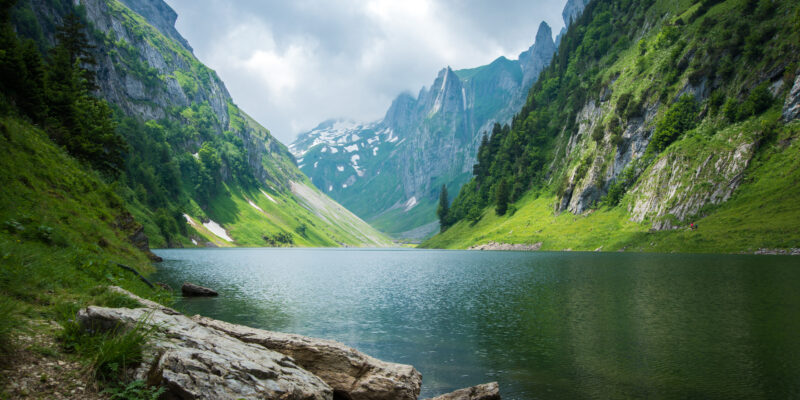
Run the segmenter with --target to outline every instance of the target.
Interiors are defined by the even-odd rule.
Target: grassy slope
[[[23,314],[33,318],[54,318],[62,310],[72,310],[79,305],[101,302],[105,295],[95,289],[98,285],[119,285],[145,297],[167,301],[168,297],[151,290],[134,275],[113,264],[121,263],[135,268],[145,274],[153,270],[146,255],[131,245],[126,238],[132,231],[119,228],[119,221],[127,216],[121,201],[96,173],[76,161],[52,143],[44,132],[14,117],[2,117],[0,121],[0,184],[4,188],[0,200],[0,297],[5,301],[11,300]]]
[[[192,200],[190,209],[185,210],[196,222],[212,220],[222,225],[233,239],[233,244],[223,240],[201,226],[191,229],[189,236],[179,238],[184,246],[192,246],[191,237],[200,244],[211,242],[218,246],[264,246],[263,236],[284,232],[294,234],[295,245],[325,247],[343,244],[353,246],[378,246],[390,244],[390,240],[350,214],[346,218],[377,239],[367,241],[336,224],[329,223],[298,203],[298,199],[288,190],[288,181],[276,188],[268,183],[259,183],[257,187],[245,187],[232,181],[224,184],[224,189],[212,199],[204,211]],[[200,62],[187,50],[152,27],[140,16],[117,1],[109,1],[109,6],[113,13],[160,51],[166,60],[172,60],[171,54],[178,54],[188,65],[185,71],[178,70],[175,74],[182,87],[200,87],[209,75],[216,76],[214,72]],[[235,104],[229,103],[228,110],[232,131],[249,129],[252,135],[276,148],[262,159],[262,166],[273,179],[305,181],[305,178],[284,146],[276,141],[267,130],[239,109]],[[155,246],[164,246],[166,243],[153,219],[153,211],[131,199],[130,206],[134,214],[145,226],[145,231],[152,239]],[[295,230],[303,223],[307,226],[305,235],[296,234]],[[267,199],[259,190],[267,191],[277,204]],[[252,207],[248,201],[254,202],[261,210]]]
[[[511,243],[542,243],[542,250],[562,250],[591,251],[602,247],[603,252],[617,250],[671,252],[751,252],[760,248],[800,248],[800,202],[796,201],[800,194],[800,121],[785,127],[755,158],[745,175],[744,182],[729,201],[705,210],[707,214],[694,220],[699,228],[695,231],[684,229],[654,232],[649,231],[650,223],[631,223],[625,207],[601,208],[585,216],[568,213],[554,214],[555,196],[548,193],[538,194],[530,193],[517,204],[518,212],[498,218],[492,210],[488,210],[477,224],[473,225],[466,221],[460,222],[445,232],[424,243],[424,247],[441,248],[463,248],[492,241]],[[697,142],[709,139],[694,137],[682,143],[687,148],[700,149]],[[730,129],[745,129],[757,124],[743,124]],[[676,151],[682,146],[674,146]]]
[[[272,188],[256,189],[244,189],[240,187],[226,187],[226,192],[215,198],[209,206],[209,214],[213,220],[227,229],[229,235],[235,240],[234,245],[243,246],[264,246],[263,236],[284,232],[290,232],[294,234],[295,245],[307,247],[337,246],[341,245],[356,246],[385,246],[391,243],[386,237],[348,212],[337,213],[347,222],[341,223],[320,217],[300,202],[297,196],[288,192],[281,192]],[[219,245],[229,245],[208,231],[197,230],[201,237]],[[366,240],[355,232],[359,230],[367,233],[375,240]],[[297,230],[300,225],[306,225],[305,235],[301,235]],[[347,223],[355,225],[357,229],[348,229]],[[268,194],[274,201],[270,200],[264,193]],[[252,206],[250,202],[259,208]]]

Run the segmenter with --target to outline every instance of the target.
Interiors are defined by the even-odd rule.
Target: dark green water
[[[800,398],[800,258],[771,256],[669,255],[612,253],[547,253],[392,250],[288,249],[214,249],[206,250],[157,250],[165,260],[155,278],[177,287],[185,280],[219,289],[219,298],[179,300],[178,309],[236,323],[340,341],[378,358],[413,365],[423,373],[422,397],[490,381],[500,381],[503,399],[662,398],[673,399]]]

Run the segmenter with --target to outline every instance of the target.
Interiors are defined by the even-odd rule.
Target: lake
[[[287,332],[339,341],[380,359],[414,365],[423,375],[422,399],[479,383],[499,381],[503,399],[660,398],[800,398],[800,258],[785,256],[697,255],[606,253],[488,252],[387,249],[190,249],[154,251],[165,260],[152,278],[179,288],[183,280],[218,289],[220,298],[180,298],[175,306],[182,311],[269,330]]]

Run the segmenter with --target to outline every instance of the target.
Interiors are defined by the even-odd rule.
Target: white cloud
[[[222,2],[214,0],[166,0],[179,14],[177,27],[193,47],[197,56],[221,76],[236,103],[285,143],[289,143],[297,133],[312,128],[327,118],[346,117],[368,122],[380,118],[397,95],[404,91],[417,92],[422,86],[431,84],[439,69],[449,65],[455,68],[468,68],[486,64],[501,55],[512,58],[531,45],[540,21],[546,19],[557,33],[560,29],[560,12],[565,1],[534,0],[496,3],[477,0],[347,0],[329,1],[239,0],[235,2]]]

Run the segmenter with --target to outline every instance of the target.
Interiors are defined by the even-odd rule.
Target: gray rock
[[[99,331],[106,331],[120,326],[128,329],[142,323],[153,326],[156,330],[145,347],[144,361],[133,371],[134,378],[144,380],[150,385],[166,387],[165,397],[173,399],[229,399],[252,398],[313,400],[333,400],[333,391],[325,382],[297,365],[291,358],[263,347],[246,343],[216,330],[201,326],[187,317],[165,307],[132,309],[122,308],[117,309],[91,306],[79,311],[77,319],[84,328]]]
[[[209,297],[218,296],[218,292],[212,289],[201,286],[187,282],[182,285],[181,289],[183,296],[188,297]]]
[[[485,384],[479,385],[473,387],[462,389],[446,394],[429,399],[427,400],[500,400],[501,398],[499,391],[499,386],[497,382],[493,382]]]
[[[566,27],[570,27],[571,23],[578,19],[581,15],[584,9],[589,2],[589,0],[568,0],[562,12],[562,16],[565,23]]]
[[[531,244],[516,244],[500,243],[492,241],[488,243],[479,245],[475,245],[468,248],[468,250],[478,250],[482,251],[486,250],[491,251],[537,251],[542,247],[542,242]]]
[[[789,122],[795,119],[800,118],[800,75],[799,73],[790,92],[786,99],[782,115],[785,122]]]
[[[416,369],[409,365],[390,363],[373,358],[343,344],[328,340],[311,338],[293,334],[266,331],[229,323],[195,315],[192,320],[202,327],[216,330],[244,342],[272,350],[291,357],[295,363],[319,377],[333,389],[337,396],[354,400],[415,400],[419,394],[421,382],[421,375]]]

